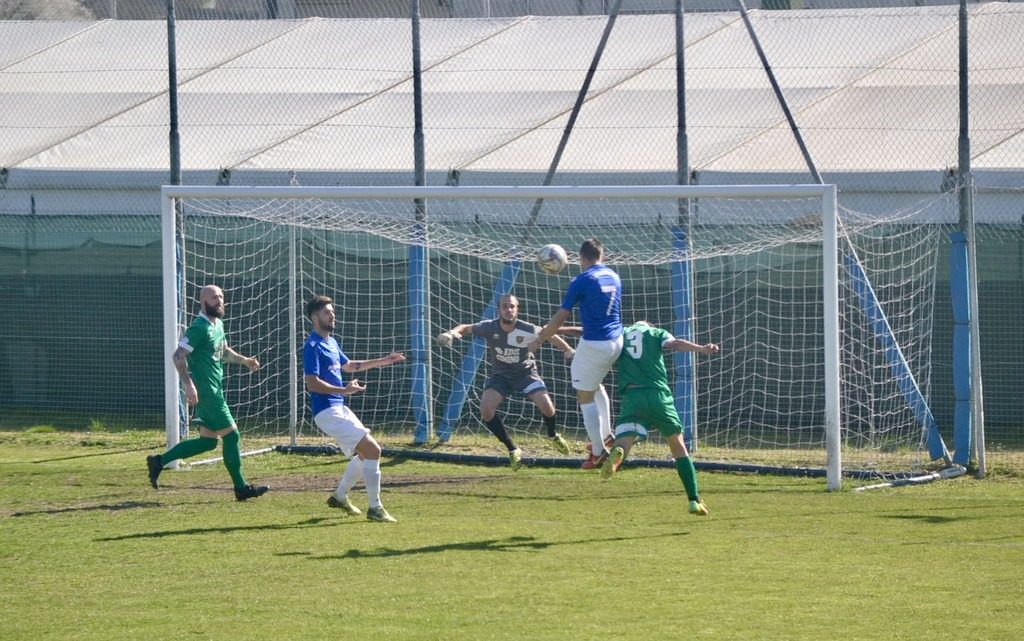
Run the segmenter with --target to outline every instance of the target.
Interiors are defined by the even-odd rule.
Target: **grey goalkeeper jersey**
[[[526,348],[540,332],[541,327],[517,319],[514,330],[506,332],[502,327],[499,318],[475,324],[472,328],[472,334],[486,340],[491,364],[491,375],[503,375],[518,376],[537,371],[534,356]]]

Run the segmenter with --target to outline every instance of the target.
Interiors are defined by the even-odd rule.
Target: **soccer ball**
[[[547,273],[554,275],[562,271],[568,265],[568,258],[565,249],[557,244],[547,244],[540,249],[537,258],[538,266]]]

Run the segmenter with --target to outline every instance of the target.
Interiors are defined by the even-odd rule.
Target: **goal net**
[[[698,343],[718,342],[721,354],[666,356],[688,443],[700,463],[814,472],[829,469],[829,486],[838,485],[838,473],[877,474],[915,471],[946,454],[928,406],[937,253],[946,231],[903,212],[885,219],[837,211],[832,186],[665,187],[422,187],[416,188],[164,187],[164,247],[165,342],[170,350],[195,312],[199,287],[212,282],[225,289],[227,342],[237,351],[260,358],[260,372],[226,368],[225,393],[239,424],[245,433],[278,436],[292,443],[327,443],[312,421],[302,383],[301,345],[311,329],[302,306],[314,293],[333,297],[338,318],[335,336],[350,359],[368,359],[400,350],[408,361],[359,376],[367,391],[347,399],[354,412],[391,448],[442,443],[433,450],[496,456],[503,452],[479,420],[479,399],[489,367],[479,338],[441,347],[434,338],[454,326],[496,317],[498,296],[516,294],[522,319],[541,326],[555,312],[578,265],[577,250],[584,238],[597,237],[606,246],[605,262],[623,278],[623,323],[645,320]],[[582,455],[585,433],[562,353],[546,345],[538,351],[538,367],[555,402],[562,432]],[[513,395],[498,408],[511,434],[535,461],[559,457],[546,443],[540,414],[531,402]],[[561,243],[569,252],[571,267],[555,277],[540,271],[533,258],[546,243]],[[168,439],[174,439],[185,429],[175,371],[167,369]],[[656,460],[669,456],[657,437],[637,454]],[[606,381],[616,415],[619,396],[613,371]]]

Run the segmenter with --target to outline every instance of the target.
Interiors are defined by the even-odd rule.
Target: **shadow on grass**
[[[953,523],[961,521],[965,518],[939,515],[917,514],[881,514],[881,518],[900,520],[918,521],[933,524],[938,524]]]
[[[150,501],[127,501],[121,503],[105,504],[88,506],[60,508],[14,512],[9,516],[16,517],[38,515],[42,514],[49,515],[68,513],[95,511],[117,511],[131,509],[157,507],[162,504]]]
[[[368,550],[351,549],[342,555],[308,555],[309,560],[332,560],[399,557],[412,555],[437,553],[453,551],[488,552],[503,552],[523,550],[541,550],[561,546],[596,543],[619,542],[629,542],[646,539],[686,536],[688,532],[674,532],[647,536],[622,536],[558,542],[542,541],[534,537],[514,536],[503,539],[486,539],[478,541],[448,543],[404,549],[383,548]],[[302,553],[283,553],[288,556],[300,556]]]
[[[159,538],[178,536],[188,536],[200,534],[225,533],[253,531],[275,531],[330,526],[340,518],[323,518],[317,517],[291,524],[275,524],[198,528],[192,528],[140,533],[117,536],[96,538],[96,542],[113,542],[136,539]]]
[[[81,454],[45,459],[40,459],[31,461],[32,464],[37,464],[66,461],[71,460],[88,458],[106,456],[111,456],[130,453],[155,450],[153,446],[144,446],[142,447],[101,452],[96,452],[85,454]],[[139,466],[144,466],[146,461],[141,461]]]

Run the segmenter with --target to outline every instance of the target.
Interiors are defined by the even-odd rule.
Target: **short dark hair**
[[[600,240],[593,238],[588,238],[583,243],[580,249],[580,257],[592,261],[599,261],[603,255],[603,245]]]
[[[305,306],[306,317],[311,319],[312,315],[323,309],[328,305],[333,304],[333,300],[327,296],[319,295],[314,295]]]

